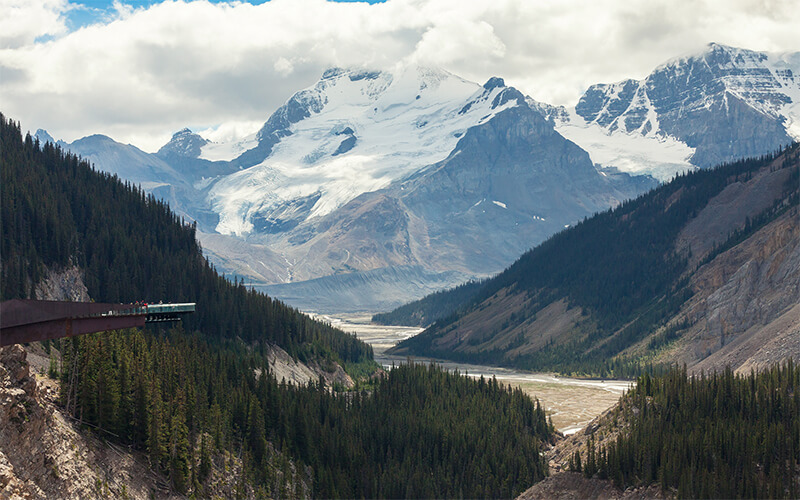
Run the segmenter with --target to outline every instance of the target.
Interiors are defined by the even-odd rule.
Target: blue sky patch
[[[117,11],[112,0],[86,0],[70,2],[70,9],[66,14],[66,23],[68,31],[74,31],[92,24],[108,22],[115,17]],[[138,9],[150,7],[164,2],[166,0],[124,0],[118,3]],[[338,3],[347,3],[360,2],[372,4],[385,2],[387,0],[327,0]],[[265,3],[270,0],[237,0],[241,3],[246,3],[257,5]],[[234,3],[230,0],[207,0],[214,4],[221,3]],[[52,36],[40,37],[36,42],[45,42],[53,38]]]

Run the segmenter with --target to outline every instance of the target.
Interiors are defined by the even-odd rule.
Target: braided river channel
[[[386,369],[404,363],[411,359],[415,362],[436,363],[449,370],[455,370],[472,377],[494,377],[503,384],[517,386],[532,397],[537,398],[546,409],[556,428],[564,434],[570,434],[580,431],[594,418],[615,404],[623,393],[631,387],[632,382],[623,380],[601,380],[570,378],[554,374],[530,372],[516,369],[458,363],[450,361],[421,358],[411,358],[387,354],[386,350],[403,340],[420,333],[423,329],[414,327],[374,325],[370,323],[370,314],[341,315],[316,315],[321,319],[344,331],[356,334],[358,338],[372,346],[375,360]]]

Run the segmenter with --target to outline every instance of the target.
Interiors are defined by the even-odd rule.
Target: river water
[[[551,374],[538,373],[506,368],[458,363],[424,358],[412,358],[416,362],[435,362],[446,369],[455,370],[472,377],[495,377],[499,382],[519,387],[532,397],[538,398],[550,416],[556,428],[564,434],[575,433],[582,429],[595,417],[615,404],[623,393],[631,386],[631,382],[618,380],[592,380],[563,377]],[[344,331],[354,333],[362,340],[372,346],[375,360],[387,369],[405,362],[410,358],[388,355],[385,351],[399,342],[421,332],[421,328],[397,326],[370,325],[370,315],[315,315],[319,318]]]

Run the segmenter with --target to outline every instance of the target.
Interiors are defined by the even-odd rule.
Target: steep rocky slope
[[[789,357],[800,357],[800,228],[798,208],[800,149],[796,146],[774,159],[754,161],[750,169],[733,165],[716,171],[726,179],[715,192],[707,191],[708,184],[687,176],[682,184],[670,184],[608,215],[608,224],[599,221],[564,233],[538,250],[534,250],[488,284],[454,316],[440,321],[421,334],[397,346],[395,352],[565,370],[573,359],[642,360],[658,362],[685,362],[694,370],[720,368],[727,364],[746,371]],[[597,263],[602,253],[588,254],[583,249],[598,249],[606,232],[653,234],[645,238],[646,247],[659,248],[653,261],[629,258],[606,268]],[[583,255],[586,260],[562,271],[558,255]],[[662,229],[643,226],[649,220],[670,224]],[[711,195],[706,201],[693,197],[703,190]],[[637,300],[633,309],[622,307],[629,300]],[[653,265],[672,269],[666,275]],[[652,284],[664,279],[661,291]],[[549,252],[564,241],[562,251]],[[623,290],[617,299],[608,296]],[[659,241],[657,235],[670,235]]]
[[[26,351],[19,345],[0,348],[0,495],[4,498],[91,498],[104,496],[146,498],[153,496],[160,498],[171,496],[168,482],[150,470],[143,456],[118,447],[103,443],[100,438],[84,430],[58,410],[54,403],[58,385],[53,381],[30,372]]]
[[[711,262],[703,266],[692,276],[690,284],[695,294],[682,308],[674,322],[679,323],[685,320],[691,325],[681,336],[681,340],[658,355],[657,359],[672,360],[688,364],[694,371],[717,369],[729,364],[746,373],[752,368],[758,370],[786,357],[800,358],[800,221],[796,208],[767,225],[745,241],[720,255]]]

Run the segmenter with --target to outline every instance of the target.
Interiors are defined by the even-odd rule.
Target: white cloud
[[[118,2],[111,20],[66,33],[63,15],[70,6],[62,0],[0,0],[0,108],[28,128],[47,128],[55,137],[70,140],[92,133],[103,133],[154,152],[180,127],[239,132],[262,122],[294,92],[314,83],[325,68],[338,65],[383,68],[408,60],[439,66],[479,83],[498,75],[535,98],[557,104],[572,104],[591,83],[642,77],[665,59],[700,48],[709,41],[769,51],[800,50],[796,27],[800,25],[800,9],[793,8],[795,0],[623,0],[390,0],[383,4],[335,3],[318,0],[275,0],[262,4],[167,1],[147,8],[133,8]]]
[[[0,49],[14,48],[30,44],[42,37],[58,35],[67,31],[63,16],[67,9],[67,0],[0,0]]]
[[[214,127],[210,127],[205,129],[198,128],[194,131],[203,137],[213,142],[226,143],[233,142],[257,131],[263,125],[263,121],[237,122],[227,122]]]
[[[273,67],[277,73],[285,77],[290,75],[294,69],[293,65],[290,61],[283,57],[279,57],[275,63]]]

